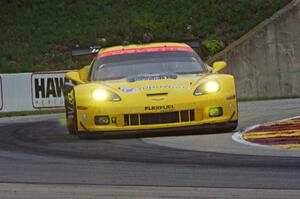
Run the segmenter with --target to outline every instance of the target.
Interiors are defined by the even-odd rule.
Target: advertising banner
[[[53,72],[32,73],[31,78],[31,88],[32,104],[34,109],[49,108],[56,108],[63,107],[64,105],[63,87],[64,83],[64,76],[67,71],[57,71]]]

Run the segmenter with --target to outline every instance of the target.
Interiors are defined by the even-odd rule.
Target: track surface
[[[46,121],[31,122],[21,123],[1,124],[0,143],[0,198],[72,198],[76,195],[86,198],[108,198],[117,196],[124,198],[150,198],[154,197],[177,198],[189,197],[194,198],[233,198],[299,198],[300,182],[300,158],[244,155],[182,150],[146,143],[142,139],[102,140],[88,140],[82,141],[72,136],[66,134],[65,128],[58,124],[60,116],[49,117]],[[263,114],[268,116],[267,121],[282,119],[278,115],[294,115],[300,112],[300,100],[282,100],[278,101],[256,102],[251,108],[251,103],[240,103],[240,108],[243,118],[242,129],[257,120],[253,112],[257,103],[263,103],[270,108],[269,115],[267,106]],[[274,102],[279,109],[276,115],[274,108]],[[296,110],[291,108],[291,104],[296,105]],[[260,112],[256,111],[259,119]]]
[[[144,139],[147,143],[187,150],[213,152],[221,153],[238,154],[264,156],[285,156],[300,157],[300,153],[299,150],[294,150],[270,149],[263,147],[255,147],[248,145],[238,143],[232,139],[232,134],[228,133],[223,133],[223,134],[192,136],[163,137],[161,137]],[[238,129],[239,131],[250,126],[283,119],[295,116],[300,115],[300,99],[291,99],[293,100],[262,101],[242,102],[239,107],[239,125]]]

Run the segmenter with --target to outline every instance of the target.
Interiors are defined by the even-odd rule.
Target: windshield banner
[[[114,50],[101,53],[98,54],[97,57],[98,58],[109,56],[127,54],[143,53],[160,52],[191,52],[193,51],[192,48],[191,48],[187,46],[159,46],[157,47],[151,47],[135,48],[131,48],[118,50]]]

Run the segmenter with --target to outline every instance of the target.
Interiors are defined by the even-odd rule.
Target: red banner
[[[101,58],[103,57],[116,55],[127,54],[145,53],[158,52],[181,52],[179,51],[186,52],[191,52],[193,51],[192,48],[191,48],[187,46],[158,46],[156,47],[150,47],[134,48],[118,50],[115,50],[101,53],[101,51],[97,56],[97,58]]]

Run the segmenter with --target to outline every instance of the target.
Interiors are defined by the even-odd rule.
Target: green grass
[[[0,4],[0,44],[0,72],[18,72],[66,69],[73,65],[81,65],[88,62],[92,58],[80,59],[71,59],[70,50],[76,46],[85,47],[92,45],[99,44],[101,38],[107,38],[108,44],[119,43],[125,40],[135,43],[146,40],[155,41],[172,41],[198,38],[203,41],[210,39],[216,40],[227,45],[248,31],[260,22],[291,1],[289,0],[164,0],[91,0],[87,1],[75,0],[2,0]],[[207,55],[205,51],[201,51],[203,56]]]
[[[52,114],[59,113],[63,113],[65,112],[64,109],[57,109],[53,110],[44,110],[32,111],[28,111],[12,112],[4,112],[0,113],[0,118],[7,117],[21,116],[34,115]]]

